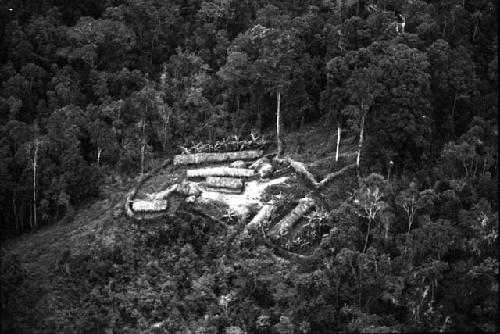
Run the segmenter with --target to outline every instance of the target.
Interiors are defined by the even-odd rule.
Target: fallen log
[[[177,155],[174,157],[173,164],[176,165],[201,164],[206,163],[223,162],[241,160],[250,160],[258,158],[262,156],[263,152],[262,150],[252,150],[248,151],[225,152],[217,153],[201,153],[189,154]]]
[[[318,183],[313,175],[309,172],[304,164],[300,162],[295,161],[289,158],[285,158],[287,159],[285,160],[289,162],[291,167],[298,173],[302,175],[308,180],[316,187]]]
[[[244,182],[243,180],[238,178],[224,177],[215,177],[211,176],[206,178],[206,182],[204,184],[205,186],[213,188],[226,188],[238,190],[242,190],[244,187]]]
[[[300,218],[312,208],[316,204],[312,198],[307,197],[300,200],[298,205],[286,216],[272,228],[269,234],[270,238],[278,238],[282,236],[287,234],[294,226]]]
[[[356,168],[357,165],[356,164],[353,164],[346,166],[335,172],[327,174],[327,176],[321,181],[320,181],[316,187],[318,190],[325,186],[330,182],[337,177],[341,175],[347,171],[351,169]]]
[[[298,162],[288,157],[284,157],[286,158],[278,160],[278,162],[285,162],[299,174],[303,175],[313,186],[317,190],[321,189],[329,183],[334,179],[339,176],[351,169],[356,167],[358,165],[354,164],[348,165],[335,172],[327,174],[324,179],[319,182],[317,182],[312,174],[308,170],[304,163]]]
[[[209,168],[193,170],[187,170],[186,174],[188,178],[202,177],[219,176],[246,178],[251,177],[255,175],[255,171],[250,169],[246,169],[225,167],[212,167],[214,168]]]
[[[281,163],[285,163],[295,170],[295,172],[303,176],[315,187],[319,184],[318,183],[313,175],[308,170],[304,163],[296,161],[288,157],[283,158],[285,159],[276,159],[277,162]]]
[[[178,185],[179,184],[174,184],[165,190],[160,192],[149,195],[148,196],[149,199],[157,200],[160,199],[166,199],[172,193],[177,191]]]
[[[266,163],[270,163],[269,159],[267,157],[264,157],[260,158],[251,164],[249,167],[251,169],[257,170],[258,169],[264,164]]]
[[[272,203],[268,204],[264,204],[262,208],[260,210],[253,218],[245,227],[244,233],[248,233],[248,231],[255,230],[259,228],[262,224],[270,219],[272,214],[276,208],[276,206]]]

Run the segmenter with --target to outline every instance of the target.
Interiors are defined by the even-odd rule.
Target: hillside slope
[[[126,194],[135,184],[131,182],[123,185],[114,184],[105,187],[102,198],[77,211],[72,219],[52,225],[34,234],[23,236],[4,245],[2,251],[6,259],[1,270],[16,272],[20,274],[7,282],[5,291],[6,302],[15,305],[3,317],[2,328],[7,331],[48,333],[52,331],[87,332],[110,332],[113,328],[122,332],[137,333],[150,327],[153,321],[163,319],[148,312],[150,305],[143,311],[129,291],[136,290],[141,296],[145,291],[140,279],[151,275],[152,267],[156,266],[165,277],[160,281],[154,274],[155,284],[163,284],[171,278],[167,271],[168,265],[162,266],[166,256],[173,257],[171,265],[177,268],[184,252],[194,253],[190,255],[214,275],[228,275],[218,265],[240,266],[237,254],[242,248],[242,243],[250,246],[251,252],[255,252],[254,246],[259,244],[259,238],[239,240],[244,223],[228,219],[224,222],[212,220],[214,216],[223,217],[225,212],[216,207],[195,210],[186,204],[181,204],[175,215],[151,221],[135,222],[123,215],[123,201]],[[310,127],[300,132],[291,133],[285,139],[294,158],[315,161],[311,169],[319,175],[329,171],[332,155],[329,131]],[[162,190],[179,180],[180,175],[163,170],[146,182],[139,192],[148,193]],[[288,266],[286,261],[276,256],[270,248],[258,248],[257,258],[274,259],[279,266]],[[123,312],[133,312],[127,317],[107,314],[97,315],[98,311],[106,312],[126,302],[130,305]],[[171,287],[182,301],[197,292],[194,286],[184,288],[184,292],[175,286]],[[317,149],[313,152],[301,151],[313,137]],[[300,194],[301,190],[294,186],[288,189],[288,199]],[[156,287],[149,287],[152,298],[160,298],[162,294]],[[203,273],[189,272],[188,276],[191,280],[204,278]],[[183,317],[192,317],[193,310],[188,308],[183,312],[179,311]],[[290,207],[285,206],[274,219],[282,217]],[[213,288],[222,295],[223,284]],[[119,296],[109,294],[114,283],[115,294],[126,293]],[[169,307],[164,305],[163,312],[170,316]],[[118,317],[122,323],[107,323]],[[227,287],[225,293],[234,293],[234,288]],[[187,322],[180,327],[194,329]],[[297,138],[303,138],[298,146]],[[171,323],[168,328],[175,329]]]

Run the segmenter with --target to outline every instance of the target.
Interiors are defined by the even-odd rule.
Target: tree
[[[186,33],[192,30],[188,28],[186,32],[182,26],[183,20],[186,19],[181,11],[181,5],[175,1],[153,0],[135,0],[127,2],[125,6],[112,7],[108,7],[105,12],[103,17],[110,20],[119,22],[129,31],[134,35],[135,44],[133,48],[134,52],[132,56],[140,65],[141,70],[150,74],[160,69],[161,64],[167,61],[169,57],[175,54],[175,48],[183,46],[180,40],[187,38]]]
[[[347,89],[351,91],[351,102],[356,103],[356,105],[350,105],[344,109],[344,113],[348,115],[355,122],[359,132],[358,150],[356,163],[359,171],[361,151],[363,147],[363,142],[366,118],[368,113],[376,98],[381,92],[381,86],[377,83],[377,78],[380,74],[375,67],[370,69],[364,69],[356,70],[351,75],[346,85]]]
[[[431,83],[434,94],[434,101],[435,107],[434,116],[438,131],[442,130],[439,124],[448,124],[448,131],[450,132],[446,138],[453,137],[456,132],[457,124],[461,127],[469,122],[471,117],[466,107],[476,91],[476,76],[473,62],[469,52],[466,48],[462,47],[452,49],[446,41],[439,39],[430,46],[427,51],[429,55],[431,79]],[[462,112],[462,122],[457,122],[456,116],[457,106]],[[442,109],[449,111],[443,115]]]
[[[418,161],[418,157],[425,151],[428,144],[426,136],[430,131],[429,123],[428,76],[426,72],[428,64],[425,54],[402,44],[393,44],[389,42],[374,42],[367,48],[347,53],[344,57],[339,58],[332,63],[332,71],[344,73],[348,78],[337,91],[346,95],[347,106],[343,110],[354,130],[359,131],[358,152],[357,164],[359,164],[364,141],[365,129],[368,124],[372,136],[367,139],[370,147],[368,159],[371,163],[382,160],[386,162],[398,158],[400,164],[408,164],[412,161]],[[369,117],[370,113],[378,116]]]
[[[104,150],[109,149],[113,147],[113,142],[112,133],[111,129],[108,124],[100,120],[95,120],[91,125],[91,136],[92,140],[97,147],[97,154],[96,163],[98,167],[100,164],[101,156]]]
[[[95,166],[90,166],[84,158],[87,154],[83,143],[90,142],[88,136],[89,132],[90,120],[87,114],[79,107],[73,105],[69,105],[65,107],[57,110],[51,115],[47,121],[47,142],[48,147],[44,164],[53,164],[56,166],[51,166],[52,175],[45,175],[43,181],[56,189],[58,193],[54,195],[55,199],[59,197],[61,192],[66,193],[69,198],[69,202],[73,204],[84,198],[92,197],[98,194],[100,186],[99,182],[100,176]],[[63,187],[57,186],[56,178]]]
[[[14,226],[17,232],[20,233],[23,231],[23,216],[24,214],[20,208],[20,200],[24,191],[18,181],[18,173],[12,173],[17,170],[15,157],[17,153],[24,150],[26,143],[30,141],[32,131],[28,125],[22,122],[16,121],[10,121],[0,128],[0,150],[1,154],[0,163],[0,169],[3,177],[0,186],[2,189],[2,209],[4,222],[7,223],[13,220]],[[9,228],[12,226],[3,226]]]
[[[164,82],[160,87],[163,98],[163,103],[171,108],[172,137],[181,140],[184,144],[189,143],[194,139],[194,132],[197,138],[208,133],[210,137],[212,129],[208,129],[204,126],[209,119],[213,112],[214,107],[209,99],[211,89],[211,85],[215,83],[211,76],[209,75],[210,67],[204,62],[202,58],[192,53],[178,49],[176,55],[171,56],[164,70]]]
[[[19,20],[11,20],[5,27],[5,46],[8,51],[8,57],[18,66],[17,68],[21,67],[21,65],[26,63],[33,62],[34,58],[33,47],[22,28],[21,24]]]
[[[37,228],[37,213],[36,206],[37,208],[37,203],[36,190],[37,192],[36,183],[36,176],[38,161],[39,142],[38,135],[38,127],[35,123],[34,133],[33,154],[33,211],[34,211],[33,215],[33,219],[34,225],[32,228]]]
[[[347,50],[356,50],[367,47],[370,43],[371,40],[370,31],[366,21],[362,19],[358,16],[354,16],[344,21],[340,27],[343,38],[344,48]]]
[[[172,137],[169,129],[171,126],[172,120],[171,122],[173,112],[171,107],[165,103],[164,99],[164,95],[160,92],[156,92],[155,97],[155,104],[156,104],[155,108],[158,112],[159,118],[161,121],[161,130],[158,137],[162,137],[162,148],[164,152],[167,151],[168,143],[168,139]]]
[[[62,47],[67,28],[61,20],[61,14],[57,6],[49,9],[42,15],[38,15],[33,13],[25,28],[26,34],[36,54],[36,64],[47,69],[52,63],[56,62],[57,56],[57,48]]]
[[[9,107],[9,120],[15,120],[23,104],[21,100],[12,96],[11,96],[7,99],[7,103]]]
[[[276,109],[277,144],[278,148],[278,159],[284,151],[281,140],[281,97],[282,93],[290,83],[290,75],[293,71],[293,69],[296,53],[300,51],[300,47],[297,40],[295,39],[294,32],[289,30],[266,30],[259,27],[260,33],[264,34],[259,58],[256,62],[258,71],[256,76],[261,76],[262,80],[266,83],[269,90],[276,90]],[[252,28],[257,30],[257,27]]]
[[[362,252],[365,253],[371,231],[372,224],[382,211],[386,209],[389,205],[383,200],[386,191],[387,183],[382,176],[374,173],[360,180],[360,186],[356,193],[354,201],[357,214],[361,217],[367,219],[368,221],[363,250]]]
[[[141,128],[140,142],[140,175],[142,179],[144,173],[144,169],[145,151],[147,143],[146,131],[147,119],[148,114],[151,113],[151,107],[154,102],[154,94],[152,86],[149,81],[144,88],[136,94],[137,107],[140,111],[140,119],[137,125]]]
[[[108,68],[114,68],[119,62],[124,60],[125,54],[134,48],[136,41],[136,35],[126,26],[123,23],[108,19],[94,19],[90,17],[81,17],[74,27],[68,29],[67,36],[69,42],[71,46],[59,49],[59,54],[66,57],[71,61],[80,60],[89,66],[90,70],[93,70],[104,64]]]
[[[18,150],[15,158],[18,164],[23,167],[23,172],[21,176],[21,183],[25,183],[25,189],[31,190],[29,202],[30,211],[29,216],[30,230],[34,231],[39,227],[38,212],[37,208],[40,201],[39,194],[43,192],[40,189],[41,182],[39,181],[40,169],[41,165],[40,162],[41,150],[46,151],[48,144],[45,136],[40,136],[38,124],[37,126],[36,122],[30,130],[30,140],[25,142]],[[15,202],[16,193],[13,194]]]
[[[419,192],[415,183],[411,182],[408,189],[403,190],[396,196],[395,200],[395,204],[403,209],[408,217],[408,227],[406,235],[408,239],[410,232],[411,228],[414,222],[415,216],[417,211],[426,207],[433,204],[433,200],[435,195],[431,189]]]
[[[65,106],[69,104],[80,104],[84,98],[80,88],[81,80],[80,75],[75,71],[73,67],[67,65],[60,69],[56,66],[52,67],[55,73],[52,76],[50,88],[53,88],[47,92],[49,103],[49,108],[54,110]]]
[[[281,97],[291,83],[291,77],[295,70],[294,65],[296,65],[298,56],[302,46],[301,41],[297,39],[296,32],[293,28],[286,28],[288,18],[284,17],[278,27],[268,27],[258,24],[248,30],[245,34],[237,39],[238,44],[234,44],[233,55],[240,58],[233,58],[243,61],[242,65],[250,64],[249,68],[242,67],[243,70],[251,71],[252,77],[263,85],[266,91],[274,93],[276,97],[276,126],[277,134],[278,156],[283,153],[281,138]],[[272,25],[278,25],[268,14],[277,8],[270,6],[259,12],[259,17],[257,21]],[[238,69],[231,62],[221,74],[228,79],[239,79],[243,73],[233,72]],[[240,52],[247,52],[246,56]],[[233,74],[229,76],[230,70]],[[254,56],[250,57],[249,52]]]
[[[224,82],[227,87],[227,95],[233,94],[236,95],[236,114],[238,118],[240,114],[240,98],[245,95],[252,94],[252,86],[251,82],[252,74],[252,65],[249,59],[249,55],[242,50],[236,52],[239,48],[235,41],[232,46],[229,48],[226,63],[217,73],[218,75]],[[259,121],[259,127],[261,130],[262,117],[259,113],[258,117]],[[243,36],[238,38],[243,39]]]
[[[470,210],[461,209],[459,213],[459,218],[462,235],[464,239],[463,248],[472,254],[478,259],[485,259],[486,257],[493,256],[495,252],[493,248],[498,239],[498,213],[494,212],[490,203],[485,198],[481,198]]]
[[[344,85],[344,82],[349,78],[350,72],[348,65],[348,54],[345,58],[339,56],[329,60],[326,66],[327,81],[325,90],[321,92],[321,105],[330,120],[336,123],[337,129],[336,161],[338,161],[342,128],[345,122],[342,111],[346,106],[349,103],[347,89]]]
[[[458,177],[465,176],[465,178],[473,178],[479,175],[485,176],[496,164],[496,157],[494,148],[496,144],[490,140],[498,137],[493,131],[494,125],[479,117],[474,117],[472,124],[468,131],[458,138],[458,140],[449,142],[442,148],[441,157],[447,172],[453,177],[458,176]],[[490,141],[487,146],[485,145],[485,141]]]

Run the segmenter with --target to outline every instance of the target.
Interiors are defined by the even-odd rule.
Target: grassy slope
[[[123,184],[112,184],[106,186],[100,199],[96,199],[93,203],[90,203],[81,208],[77,209],[72,218],[67,218],[48,226],[37,232],[32,234],[27,234],[5,243],[2,247],[5,251],[16,253],[25,266],[28,271],[34,274],[39,274],[48,270],[54,266],[63,251],[69,250],[73,253],[79,253],[88,246],[89,240],[94,240],[96,233],[104,235],[114,226],[113,221],[114,221],[113,214],[117,215],[123,206],[123,199],[127,191],[133,187],[134,181]]]

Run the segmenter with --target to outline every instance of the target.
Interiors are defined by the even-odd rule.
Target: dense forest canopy
[[[264,131],[273,125],[277,91],[281,92],[284,127],[291,129],[322,118],[333,129],[338,125],[358,132],[362,116],[366,113],[366,142],[363,163],[372,172],[385,173],[391,160],[397,173],[417,171],[423,166],[441,164],[443,149],[448,147],[450,160],[481,159],[485,161],[476,174],[496,176],[497,98],[498,74],[496,4],[491,1],[308,1],[159,1],[40,1],[34,2],[2,1],[1,91],[0,96],[2,195],[2,229],[20,231],[34,226],[33,187],[36,187],[37,224],[44,224],[61,217],[69,206],[96,195],[104,171],[137,172],[144,127],[147,157],[171,154],[178,145],[201,139],[215,140],[230,134],[246,135],[252,130]],[[475,119],[481,129],[482,148],[477,151],[474,135],[466,137]],[[399,16],[406,18],[404,34],[398,26]]]
[[[288,272],[285,277],[301,277],[296,287],[305,295],[289,316],[292,322],[305,320],[315,333],[329,329],[358,331],[393,326],[399,330],[439,330],[450,314],[456,330],[494,331],[497,321],[498,267],[498,75],[497,2],[489,0],[267,0],[99,0],[77,1],[47,0],[31,1],[1,0],[0,7],[0,223],[2,231],[12,235],[32,231],[70,214],[79,205],[99,195],[105,177],[112,174],[139,175],[141,151],[147,160],[179,153],[178,147],[196,141],[214,141],[232,134],[269,133],[275,128],[276,96],[280,96],[284,132],[312,124],[345,131],[345,138],[364,134],[357,205],[337,209],[335,221],[342,231],[330,237],[336,260],[343,271]],[[364,251],[366,225],[374,223],[382,233],[378,244]],[[445,309],[424,314],[425,286]],[[296,303],[284,286],[276,287],[281,309]],[[385,290],[382,300],[357,297],[373,289]],[[347,306],[333,315],[326,310],[332,303],[340,310],[339,299]],[[377,207],[381,215],[367,216],[362,212]],[[243,268],[256,277],[265,268]],[[380,263],[376,278],[372,274],[371,263]],[[288,317],[279,330],[286,334]],[[333,292],[329,278],[338,283]],[[344,284],[345,279],[361,285]],[[380,196],[373,199],[373,188]]]

